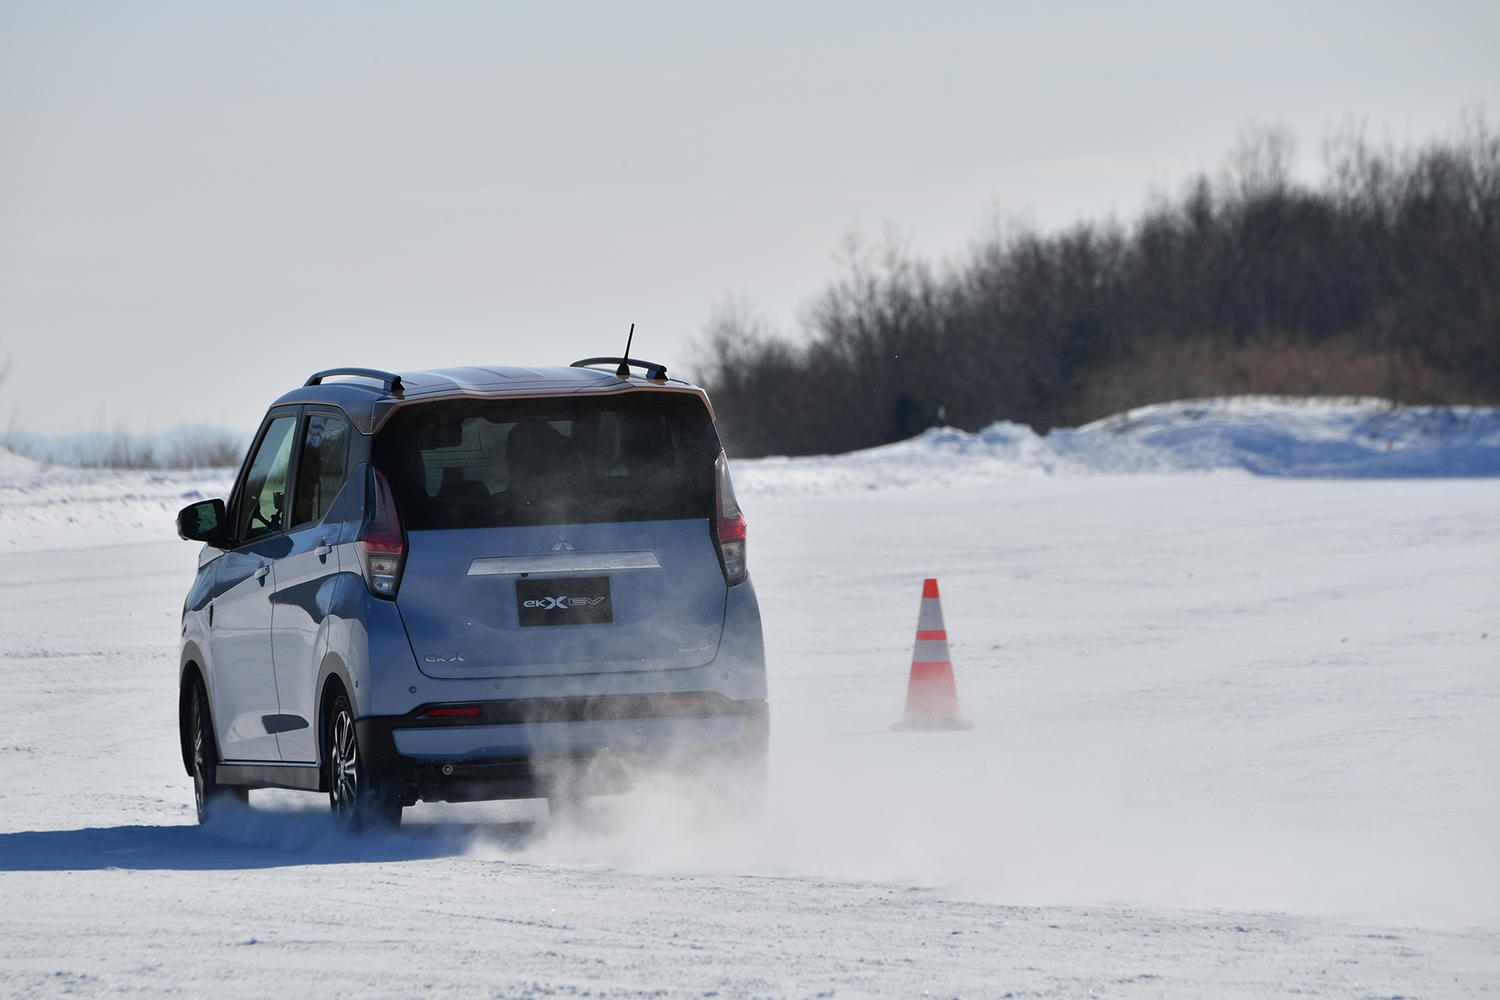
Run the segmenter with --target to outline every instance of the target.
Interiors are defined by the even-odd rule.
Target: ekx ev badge
[[[608,577],[540,580],[516,580],[519,625],[526,626],[597,624],[612,624],[613,618]]]

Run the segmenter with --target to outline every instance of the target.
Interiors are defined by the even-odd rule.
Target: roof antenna
[[[632,321],[627,340],[627,346],[623,357],[615,373],[618,378],[624,379],[628,378],[630,373],[629,366],[629,354],[633,338],[633,333],[635,324]]]

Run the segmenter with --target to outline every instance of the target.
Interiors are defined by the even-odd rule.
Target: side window
[[[275,418],[269,425],[251,463],[236,521],[236,537],[242,542],[281,531],[284,526],[284,506],[289,462],[296,417],[290,414]]]
[[[346,423],[337,415],[314,413],[307,418],[301,445],[297,487],[295,492],[293,524],[300,525],[321,520],[346,480],[349,437]]]

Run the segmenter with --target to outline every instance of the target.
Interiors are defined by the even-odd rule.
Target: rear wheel
[[[248,801],[248,791],[241,787],[219,785],[217,780],[218,754],[205,692],[200,684],[194,681],[190,695],[189,718],[192,766],[196,812],[199,823],[206,823],[220,801],[233,800],[243,803]]]
[[[402,808],[400,799],[381,788],[380,776],[371,767],[361,751],[353,715],[347,696],[339,694],[331,707],[325,729],[324,759],[326,764],[331,809],[339,820],[356,832],[372,828],[394,828],[399,826]]]

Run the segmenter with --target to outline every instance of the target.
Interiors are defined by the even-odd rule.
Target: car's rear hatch
[[[726,586],[711,535],[714,506],[713,462],[718,446],[707,410],[694,394],[641,392],[608,396],[436,401],[400,408],[376,437],[376,464],[390,480],[407,537],[407,551],[397,601],[420,668],[431,677],[497,678],[687,668],[712,661],[722,633]]]

